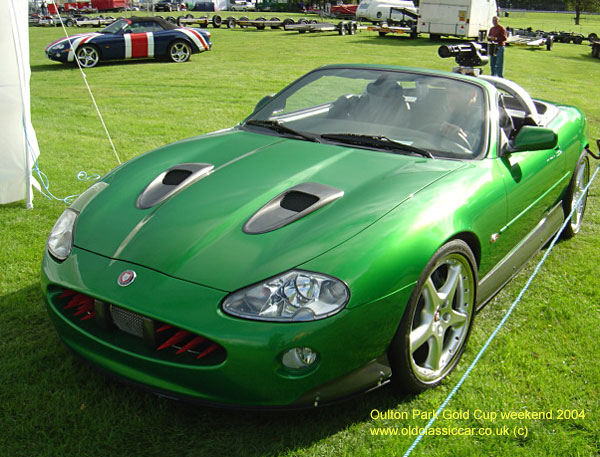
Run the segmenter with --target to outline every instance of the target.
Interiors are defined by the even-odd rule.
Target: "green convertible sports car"
[[[159,394],[228,407],[257,408],[299,408],[319,405],[393,381],[400,390],[414,393],[437,385],[453,370],[463,353],[476,313],[558,229],[573,208],[575,212],[563,235],[570,238],[580,230],[586,199],[577,202],[590,177],[586,118],[577,108],[532,99],[523,89],[509,80],[399,67],[355,65],[334,65],[315,69],[273,96],[264,97],[245,121],[230,129],[180,141],[135,158],[104,176],[65,210],[52,229],[43,261],[42,284],[52,322],[68,348],[100,369]]]

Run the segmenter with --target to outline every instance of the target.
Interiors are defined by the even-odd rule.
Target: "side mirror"
[[[261,109],[274,98],[274,95],[268,95],[264,97],[256,104],[256,105],[253,112],[255,113],[259,111]]]
[[[532,126],[523,126],[515,138],[513,146],[510,148],[510,152],[515,152],[536,150],[553,149],[557,144],[558,138],[556,134],[553,130],[547,128]]]

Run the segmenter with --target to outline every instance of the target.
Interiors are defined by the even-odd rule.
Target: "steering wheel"
[[[450,123],[444,122],[442,123],[429,123],[424,125],[419,129],[425,132],[434,134],[437,137],[441,139],[440,146],[445,142],[449,143],[456,146],[460,149],[460,152],[471,154],[473,153],[473,148],[462,128]],[[450,126],[450,128],[443,128],[446,126]]]

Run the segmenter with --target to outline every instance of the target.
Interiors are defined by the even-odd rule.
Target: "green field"
[[[310,411],[281,413],[224,411],[178,403],[120,384],[75,359],[59,341],[46,314],[39,286],[39,268],[47,234],[66,205],[35,194],[34,210],[26,210],[23,203],[0,206],[0,314],[0,456],[312,456],[402,456],[414,439],[410,432],[427,424],[426,415],[438,408],[517,295],[534,268],[537,257],[477,316],[474,330],[459,369],[441,387],[416,397],[400,397],[387,387],[331,407]],[[452,436],[426,436],[411,456],[598,456],[600,452],[600,365],[595,357],[600,345],[600,293],[595,276],[600,254],[600,179],[592,185],[583,231],[571,241],[558,243],[524,298],[447,409],[456,416],[438,418],[434,429]],[[262,96],[274,92],[316,66],[333,63],[367,63],[450,69],[455,62],[437,57],[438,44],[425,38],[379,37],[370,31],[340,38],[337,34],[301,34],[272,30],[211,28],[214,50],[194,56],[186,65],[152,61],[102,64],[85,72],[121,159],[125,161],[160,145],[233,125],[245,117]],[[117,165],[78,69],[45,59],[43,47],[63,34],[61,28],[30,28],[32,116],[41,151],[39,166],[48,176],[52,193],[61,197],[79,193],[90,183],[76,180],[78,171],[103,174]],[[590,46],[556,43],[552,50],[510,47],[505,53],[505,76],[524,86],[535,97],[578,106],[588,115],[591,142],[600,137],[599,60],[591,57]],[[600,16],[586,16],[580,27],[573,27],[572,14],[524,14],[504,19],[504,25],[600,34]],[[398,436],[375,435],[377,427],[398,427]],[[408,416],[401,419],[378,419],[374,410]],[[470,430],[489,430],[491,434],[468,436]]]

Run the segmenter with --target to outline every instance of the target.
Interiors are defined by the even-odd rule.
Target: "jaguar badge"
[[[130,285],[135,279],[136,277],[136,273],[132,270],[125,270],[119,275],[118,280],[118,284],[123,287]]]

